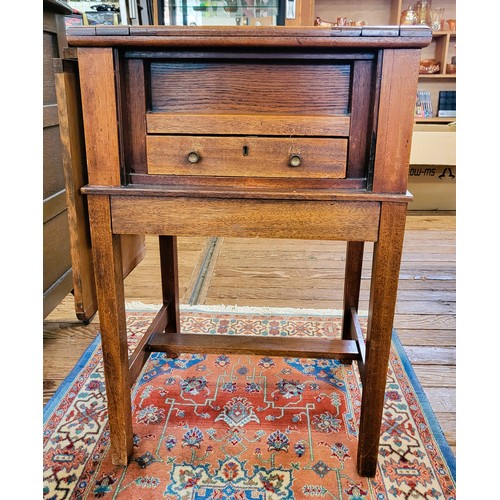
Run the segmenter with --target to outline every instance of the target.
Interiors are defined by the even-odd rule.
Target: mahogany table
[[[151,352],[161,351],[172,357],[182,353],[243,353],[357,360],[363,384],[357,465],[360,475],[375,476],[390,345],[407,208],[411,196],[407,191],[408,164],[421,48],[431,43],[431,31],[425,27],[300,28],[280,27],[96,27],[69,28],[68,40],[78,67],[67,65],[61,70],[79,76],[79,85],[64,89],[82,109],[88,184],[81,189],[87,197],[103,351],[113,463],[127,465],[133,451],[130,388]],[[182,334],[179,329],[179,305],[176,236],[212,236],[339,240],[347,241],[342,339],[263,339],[256,342],[254,338]],[[128,358],[121,238],[125,235],[159,235],[163,305],[137,350]],[[364,242],[374,242],[366,345],[357,315]]]

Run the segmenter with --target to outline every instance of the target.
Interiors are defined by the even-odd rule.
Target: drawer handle
[[[302,159],[300,155],[298,154],[291,154],[289,158],[288,165],[291,167],[298,167],[301,165],[302,161]]]
[[[187,159],[190,163],[195,164],[199,162],[201,160],[201,156],[195,151],[188,152]]]

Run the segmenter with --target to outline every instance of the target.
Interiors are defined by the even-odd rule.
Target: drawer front
[[[155,174],[195,176],[266,177],[307,178],[345,178],[348,139],[310,138],[229,137],[171,136],[153,136],[147,136],[147,154],[148,174]]]

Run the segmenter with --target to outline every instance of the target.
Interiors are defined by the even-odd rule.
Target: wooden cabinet
[[[44,0],[43,7],[43,315],[45,319],[69,293],[74,292],[75,314],[81,321],[88,322],[97,311],[93,261],[91,253],[90,231],[85,219],[87,211],[86,201],[78,191],[87,181],[84,170],[86,161],[82,133],[81,114],[78,110],[79,94],[77,74],[62,68],[61,58],[67,46],[66,31],[64,16],[71,14],[72,10],[65,2],[58,0]],[[145,254],[144,236],[129,235],[122,240],[123,272],[125,276],[136,266]]]
[[[71,9],[63,2],[56,0],[44,0],[43,7],[43,316],[46,317],[73,288],[69,232],[66,200],[65,181],[64,177],[54,70],[53,61],[61,55],[66,43],[64,16],[71,13]]]

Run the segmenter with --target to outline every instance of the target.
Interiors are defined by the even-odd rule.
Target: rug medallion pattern
[[[360,478],[356,472],[357,435],[360,412],[361,390],[356,364],[343,364],[335,360],[236,355],[183,355],[171,360],[158,352],[151,356],[133,390],[134,456],[128,468],[113,466],[109,457],[109,437],[106,412],[106,398],[101,353],[98,342],[94,351],[63,394],[47,409],[44,430],[44,499],[118,498],[123,499],[211,499],[272,500],[322,498],[353,500],[415,498],[451,500],[455,498],[454,460],[425,412],[396,349],[392,348],[377,474],[374,479]],[[182,315],[183,331],[190,333],[254,335],[257,343],[259,336],[303,336],[338,336],[340,325],[339,317],[241,314],[190,312]],[[145,331],[152,317],[152,312],[128,312],[128,325],[131,349]]]

